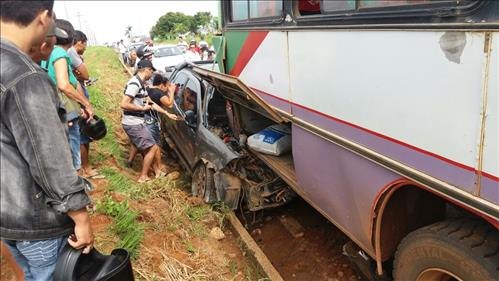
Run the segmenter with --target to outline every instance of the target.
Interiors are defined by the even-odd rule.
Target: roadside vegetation
[[[259,280],[251,266],[246,261],[231,230],[225,227],[224,220],[227,211],[221,206],[207,206],[200,200],[189,195],[190,179],[183,176],[179,166],[170,160],[167,161],[169,175],[145,184],[135,183],[141,161],[138,156],[132,169],[125,167],[124,162],[128,149],[128,138],[121,128],[121,112],[119,105],[128,75],[122,67],[117,55],[113,49],[102,47],[90,47],[85,54],[85,61],[90,69],[91,76],[99,79],[95,85],[89,87],[90,97],[98,116],[105,119],[109,134],[104,139],[91,144],[90,160],[104,178],[91,180],[94,185],[94,190],[91,195],[94,203],[92,218],[96,239],[96,248],[107,255],[115,247],[123,247],[130,251],[133,257],[132,263],[137,280]],[[215,230],[222,230],[224,238],[214,237],[211,233]]]

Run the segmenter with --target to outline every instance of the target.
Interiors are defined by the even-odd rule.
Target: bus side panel
[[[499,99],[498,100],[499,92],[499,32],[495,32],[493,35],[492,51],[490,63],[489,83],[486,120],[485,138],[484,157],[483,170],[484,174],[481,181],[482,187],[481,193],[483,198],[491,202],[499,202],[499,185],[498,180],[499,168],[498,159],[499,151],[498,147],[499,143],[498,134],[499,125],[498,121]]]
[[[269,104],[287,113],[291,114],[289,82],[289,71],[287,48],[287,33],[279,31],[275,32],[259,31],[249,31],[247,36],[240,51],[237,55],[232,55],[235,66],[230,74],[237,76],[250,86]],[[228,40],[235,36],[227,36]],[[231,41],[226,44],[231,47]],[[235,52],[235,50],[228,50],[228,52]]]
[[[296,173],[301,190],[313,205],[355,241],[373,255],[374,251],[371,241],[370,228],[372,224],[371,217],[371,209],[376,197],[384,186],[400,178],[398,175],[357,155],[346,150],[331,142],[317,136],[295,125],[292,127],[293,137],[292,147]]]
[[[293,31],[289,33],[290,79],[293,91],[292,110],[296,118],[344,137],[458,187],[470,193],[474,191],[477,164],[482,82],[484,33],[462,32],[455,33],[420,31]]]

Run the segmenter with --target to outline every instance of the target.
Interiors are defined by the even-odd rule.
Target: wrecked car
[[[283,119],[250,90],[236,78],[221,74],[207,75],[208,71],[189,63],[185,63],[177,67],[170,77],[171,82],[177,85],[173,109],[174,113],[183,117],[183,121],[173,121],[167,117],[161,121],[163,139],[176,153],[181,163],[192,176],[192,193],[208,203],[221,201],[234,210],[240,205],[252,211],[283,205],[296,196],[286,180],[267,165],[264,161],[276,157],[251,150],[246,144],[247,137],[273,124],[285,123]],[[287,155],[283,155],[277,158],[287,159],[292,163],[290,151]]]

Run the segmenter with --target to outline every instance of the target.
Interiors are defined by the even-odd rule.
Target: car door
[[[200,115],[201,93],[202,89],[199,81],[191,74],[186,72],[187,80],[184,87],[179,89],[180,90],[176,93],[175,100],[174,109],[178,115],[184,117],[184,120],[175,122],[173,126],[176,134],[174,138],[179,150],[181,151],[185,159],[192,168],[197,161],[196,152],[196,131],[199,125]]]
[[[184,137],[187,133],[181,131],[187,129],[184,120],[179,121],[175,121],[168,118],[163,118],[163,125],[166,130],[166,134],[171,138],[174,143],[175,147],[174,148],[179,155],[182,159],[184,163],[190,165],[189,155],[186,151],[185,146],[191,147],[193,145],[188,142],[194,142],[194,139],[185,139]],[[176,86],[173,109],[174,113],[179,116],[185,117],[184,112],[180,109],[179,104],[183,92],[189,80],[189,74],[184,71],[179,71],[172,77],[172,81]]]

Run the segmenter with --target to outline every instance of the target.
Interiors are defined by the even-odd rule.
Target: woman
[[[68,123],[69,134],[68,135],[74,168],[79,172],[81,168],[80,147],[80,129],[77,121],[81,113],[85,119],[92,118],[93,114],[93,109],[90,103],[85,97],[81,88],[71,68],[71,61],[69,56],[67,50],[72,47],[74,38],[75,30],[70,22],[62,19],[57,19],[56,22],[57,27],[63,30],[68,34],[67,38],[58,38],[55,46],[50,56],[48,61],[42,62],[42,67],[46,68],[50,77],[56,85],[59,92],[59,96],[65,107],[66,111],[66,119]]]

